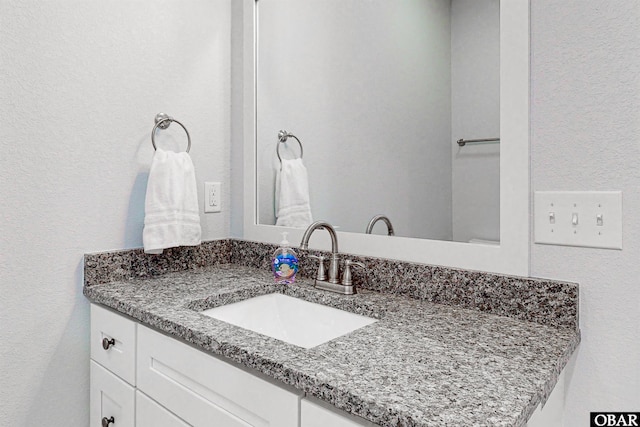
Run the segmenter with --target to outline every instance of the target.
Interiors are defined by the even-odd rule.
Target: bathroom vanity
[[[347,132],[337,126],[339,117],[364,116],[382,104],[382,115],[401,125],[415,110],[403,95],[398,105],[368,101],[340,115],[344,102],[319,106],[331,115],[314,114],[297,99],[292,101],[287,92],[302,94],[286,76],[284,90],[274,90],[265,53],[285,54],[285,62],[275,57],[273,71],[279,76],[300,66],[301,83],[312,82],[315,89],[343,92],[339,83],[310,78],[308,71],[319,68],[305,63],[303,58],[319,59],[329,69],[336,50],[311,47],[294,25],[310,30],[301,13],[277,11],[254,0],[243,0],[234,11],[234,36],[232,58],[243,74],[232,76],[242,89],[231,96],[241,113],[232,115],[233,129],[242,129],[243,146],[232,144],[232,159],[242,172],[231,177],[243,195],[242,212],[232,212],[237,221],[230,233],[252,241],[277,242],[282,231],[290,232],[291,241],[301,241],[304,228],[277,227],[262,214],[271,210],[273,195],[271,174],[277,169],[278,131],[286,128],[306,140],[305,161],[314,169],[354,155],[339,171],[352,171],[355,164],[384,166],[351,174],[357,194],[345,192],[347,211],[362,207],[362,216],[350,230],[346,219],[335,222],[331,211],[319,211],[318,218],[343,227],[337,231],[341,250],[353,255],[340,257],[365,264],[370,281],[354,271],[357,295],[335,295],[314,289],[311,280],[317,265],[302,251],[298,284],[284,288],[274,286],[268,261],[276,246],[233,239],[206,243],[199,247],[170,250],[161,256],[146,256],[139,250],[86,256],[84,293],[94,304],[94,312],[129,326],[129,374],[117,373],[100,356],[118,352],[118,338],[108,329],[111,321],[96,321],[92,346],[92,422],[110,425],[109,396],[128,396],[118,408],[129,411],[128,425],[209,425],[217,419],[221,425],[330,426],[374,425],[391,426],[508,426],[549,427],[562,425],[563,369],[580,341],[578,325],[578,288],[576,284],[529,278],[529,117],[529,0],[499,1],[499,71],[499,86],[490,97],[499,102],[499,129],[472,129],[471,137],[500,136],[499,172],[496,164],[490,171],[499,182],[499,234],[499,245],[469,243],[427,233],[398,233],[401,237],[361,234],[372,214],[387,213],[398,198],[396,186],[391,185],[391,201],[379,206],[362,203],[358,197],[364,193],[357,179],[370,183],[375,200],[381,199],[382,186],[370,181],[382,171],[412,170],[407,161],[396,163],[362,161],[363,153],[380,152],[385,159],[399,159],[398,149],[409,147],[409,139],[383,125],[382,131],[347,120]],[[374,318],[376,322],[311,348],[303,348],[204,315],[208,309],[276,292]],[[322,24],[316,40],[358,46],[344,63],[360,60],[363,45],[371,45],[369,28],[387,28],[372,21],[372,4],[365,2],[343,26],[344,38],[331,26]],[[440,141],[438,166],[460,160],[478,161],[471,150],[453,144],[465,135],[414,138],[421,150],[425,139]],[[434,222],[434,197],[428,198],[428,207],[414,207],[414,195],[398,205],[400,214],[412,215],[427,225]],[[445,6],[437,27],[447,36],[462,12],[477,16],[473,9],[444,10],[454,2],[439,2]],[[272,49],[264,31],[270,24],[278,38],[300,42],[303,54],[292,57],[288,48]],[[435,170],[424,166],[436,151],[405,150],[421,171]],[[325,8],[331,25],[347,16],[337,8],[345,2],[335,2]],[[428,179],[408,184],[406,189],[436,190],[444,188]],[[407,52],[427,26],[418,23],[416,35],[397,45]],[[271,113],[285,111],[278,103],[290,105],[299,116],[278,117]],[[331,198],[315,204],[322,209],[339,204],[331,187]],[[364,27],[367,43],[345,39]],[[120,385],[114,392],[100,391],[107,378]],[[352,87],[364,84],[373,67],[361,62],[366,72]],[[476,204],[464,202],[461,210],[477,216]],[[310,243],[311,249],[329,248],[328,239]],[[372,136],[382,136],[382,149],[372,149]],[[332,173],[320,170],[315,189]],[[115,341],[106,351],[100,347],[103,339]],[[455,113],[439,123],[446,130]],[[402,18],[405,23],[421,14],[409,13]],[[394,8],[393,2],[378,2],[377,6]],[[421,2],[408,2],[405,6],[422,8]],[[321,21],[317,13],[309,13],[311,21]],[[315,103],[326,97],[304,96]],[[313,251],[312,255],[330,256],[329,252]],[[384,20],[398,14],[378,13]],[[419,123],[429,115],[417,113]],[[281,37],[286,29],[296,36]],[[472,238],[485,235],[474,229]]]
[[[375,424],[355,420],[345,415],[339,415],[304,397],[304,393],[291,387],[275,384],[267,378],[244,370],[134,321],[96,305],[92,305],[91,418],[95,425],[110,424],[121,426],[156,427],[221,425],[226,426],[275,426],[288,427],[326,425],[349,427]],[[101,337],[108,337],[115,342],[110,348],[104,349]]]
[[[476,425],[535,426],[534,412],[549,396],[580,339],[577,327],[577,284],[492,275],[420,265],[397,265],[395,270],[407,272],[414,279],[402,279],[406,287],[387,282],[372,268],[373,284],[355,295],[343,296],[314,289],[310,280],[302,278],[295,285],[276,287],[267,266],[270,246],[241,241],[227,240],[207,243],[199,248],[170,251],[162,256],[145,257],[139,250],[86,256],[84,294],[92,301],[91,374],[91,425],[110,425],[111,417],[119,422],[113,426],[208,426],[215,420],[224,426],[359,426],[363,425],[410,426]],[[205,310],[275,292],[373,318],[376,322],[309,349],[297,346],[203,315]],[[492,303],[471,309],[468,305],[482,301]],[[461,299],[454,289],[462,288],[468,300]],[[506,283],[511,295],[500,295]],[[552,407],[553,395],[545,408]]]

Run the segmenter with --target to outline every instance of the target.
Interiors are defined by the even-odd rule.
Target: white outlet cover
[[[204,182],[204,213],[212,213],[221,212],[221,182]]]
[[[614,249],[622,249],[622,192],[618,191],[536,191],[534,195],[534,242],[540,244],[545,244]],[[601,225],[597,224],[600,217]]]

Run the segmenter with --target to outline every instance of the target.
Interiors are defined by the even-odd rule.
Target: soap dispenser
[[[283,238],[278,249],[274,253],[272,261],[272,270],[274,274],[275,283],[280,284],[289,284],[294,283],[296,274],[298,270],[298,259],[296,254],[290,247],[287,238],[288,232],[283,232],[282,234]]]

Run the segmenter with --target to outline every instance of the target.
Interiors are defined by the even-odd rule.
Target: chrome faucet
[[[394,236],[394,230],[391,222],[387,216],[380,214],[375,216],[369,221],[369,222],[366,228],[366,234],[371,234],[374,226],[379,220],[382,220],[386,224],[389,236]]]
[[[350,267],[353,266],[367,269],[363,263],[345,260],[345,266],[341,283],[339,279],[339,264],[338,241],[335,228],[325,221],[316,221],[309,226],[304,232],[300,246],[300,250],[308,250],[308,243],[312,233],[318,229],[326,229],[330,234],[332,245],[328,279],[327,280],[324,268],[324,257],[310,255],[310,257],[315,258],[319,260],[319,266],[314,283],[314,286],[319,289],[330,291],[346,295],[352,295],[357,293],[355,284],[353,282]]]
[[[330,235],[332,244],[330,264],[329,265],[329,274],[328,283],[333,284],[339,284],[339,266],[338,243],[337,235],[335,229],[327,221],[316,221],[309,226],[304,233],[299,249],[308,250],[308,242],[313,232],[318,229],[326,229]],[[316,282],[320,282],[318,279]]]

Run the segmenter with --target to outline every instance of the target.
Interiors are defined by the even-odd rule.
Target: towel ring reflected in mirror
[[[294,135],[290,133],[285,130],[280,130],[278,133],[278,137],[279,143],[278,142],[277,147],[276,151],[277,155],[281,165],[282,163],[282,158],[280,154],[280,145],[285,143],[289,137],[291,137],[295,139],[298,143],[300,148],[300,159],[304,158],[303,157],[303,146],[300,140]]]
[[[152,143],[154,150],[157,150],[155,139],[155,134],[157,129],[159,128],[163,130],[168,128],[172,122],[174,122],[181,126],[187,135],[188,143],[187,147],[186,152],[189,153],[191,146],[191,140],[189,132],[183,124],[177,120],[164,113],[158,113],[155,118],[155,125],[152,130],[151,135]]]

